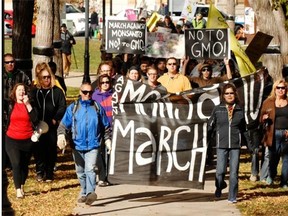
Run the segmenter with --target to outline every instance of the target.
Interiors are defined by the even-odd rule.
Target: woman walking
[[[239,163],[241,143],[241,134],[243,134],[248,141],[248,134],[246,128],[246,124],[243,110],[240,106],[238,96],[236,91],[236,87],[232,84],[228,82],[223,88],[221,96],[222,103],[213,109],[212,114],[208,122],[208,134],[212,134],[213,130],[217,131],[216,132],[216,137],[217,159],[215,183],[216,188],[215,195],[218,199],[222,194],[222,190],[228,186],[224,180],[227,169],[228,159],[229,161],[229,167],[230,173],[229,182],[229,186],[228,203],[237,203],[238,183]]]
[[[38,124],[37,112],[35,108],[31,105],[27,92],[28,87],[21,83],[17,83],[14,87],[11,93],[11,103],[9,107],[9,115],[5,140],[6,142],[6,150],[11,162],[13,173],[13,177],[14,183],[16,190],[16,198],[24,198],[24,185],[28,175],[28,167],[30,160],[32,152],[33,142],[31,141],[31,137],[33,133],[33,128]]]

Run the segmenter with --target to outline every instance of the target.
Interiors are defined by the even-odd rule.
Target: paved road
[[[228,189],[224,189],[222,198],[216,199],[214,195],[215,188],[214,184],[215,168],[206,173],[206,180],[204,190],[200,190],[183,188],[151,186],[135,185],[115,185],[107,187],[97,187],[96,192],[98,196],[98,200],[92,204],[94,206],[88,206],[84,204],[77,204],[72,215],[81,215],[126,216],[171,216],[184,216],[188,215],[203,216],[214,216],[218,215],[225,216],[239,216],[241,215],[235,204],[227,204]],[[72,72],[65,80],[67,86],[75,87],[79,87],[83,79],[83,74]],[[95,80],[96,74],[91,74],[91,81]]]

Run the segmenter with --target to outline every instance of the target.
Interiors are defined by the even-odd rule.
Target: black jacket
[[[49,126],[49,128],[54,126],[52,123],[52,119],[56,120],[58,123],[61,120],[66,110],[66,100],[64,94],[62,90],[56,86],[55,86],[51,89],[40,89],[36,88],[32,90],[31,95],[34,100],[39,114],[38,115],[39,120],[44,120]]]
[[[216,141],[216,148],[241,148],[242,137],[249,141],[248,134],[246,129],[246,125],[244,113],[241,107],[237,104],[235,105],[231,122],[228,118],[228,112],[225,104],[221,102],[221,104],[215,107],[214,108],[208,122],[208,140],[215,129]]]

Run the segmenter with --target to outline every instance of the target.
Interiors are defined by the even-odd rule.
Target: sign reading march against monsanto
[[[111,20],[107,20],[106,29],[105,48],[107,53],[116,53],[139,54],[145,54],[146,26],[145,22],[137,21],[127,21]]]
[[[121,76],[115,79],[114,93],[112,101],[114,118],[112,142],[112,151],[110,156],[109,173],[109,180],[114,183],[131,184],[139,184],[169,186],[191,188],[203,189],[205,180],[205,167],[207,147],[207,121],[215,105],[220,104],[220,91],[221,87],[225,83],[217,84],[204,88],[199,88],[184,92],[180,95],[168,95],[164,92],[151,88],[145,84],[128,80]],[[257,119],[262,102],[262,98],[268,72],[264,70],[262,70],[248,76],[239,78],[232,81],[235,84],[244,108],[246,121],[249,124],[253,124]]]

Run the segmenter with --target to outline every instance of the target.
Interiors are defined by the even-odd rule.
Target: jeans
[[[223,148],[225,149],[218,148],[217,151],[217,159],[215,185],[217,189],[223,189],[225,184],[224,181],[225,176],[227,169],[227,165],[228,159],[229,157],[229,167],[230,171],[229,184],[229,189],[228,200],[231,201],[237,200],[236,199],[238,191],[238,179],[239,167],[240,149],[233,149]]]
[[[98,149],[94,149],[89,151],[78,151],[74,149],[73,149],[72,153],[75,164],[76,173],[80,183],[81,189],[80,196],[86,196],[91,193],[95,192],[96,186],[96,175],[95,171],[97,158],[98,154]]]
[[[269,153],[270,165],[269,174],[272,179],[276,178],[277,172],[277,167],[279,163],[280,159],[281,156],[282,158],[282,164],[281,177],[281,181],[280,185],[283,186],[283,185],[287,185],[288,177],[288,144],[285,140],[284,134],[285,130],[277,130],[276,128],[274,135],[274,141],[272,147],[269,147]]]
[[[260,135],[259,129],[257,128],[249,130],[249,134],[251,139],[251,142],[249,142],[248,147],[251,153],[251,173],[253,176],[257,176],[259,173],[259,148],[261,140]]]
[[[262,154],[261,170],[260,171],[260,181],[264,180],[268,177],[269,173],[269,151],[268,147],[263,147]]]

